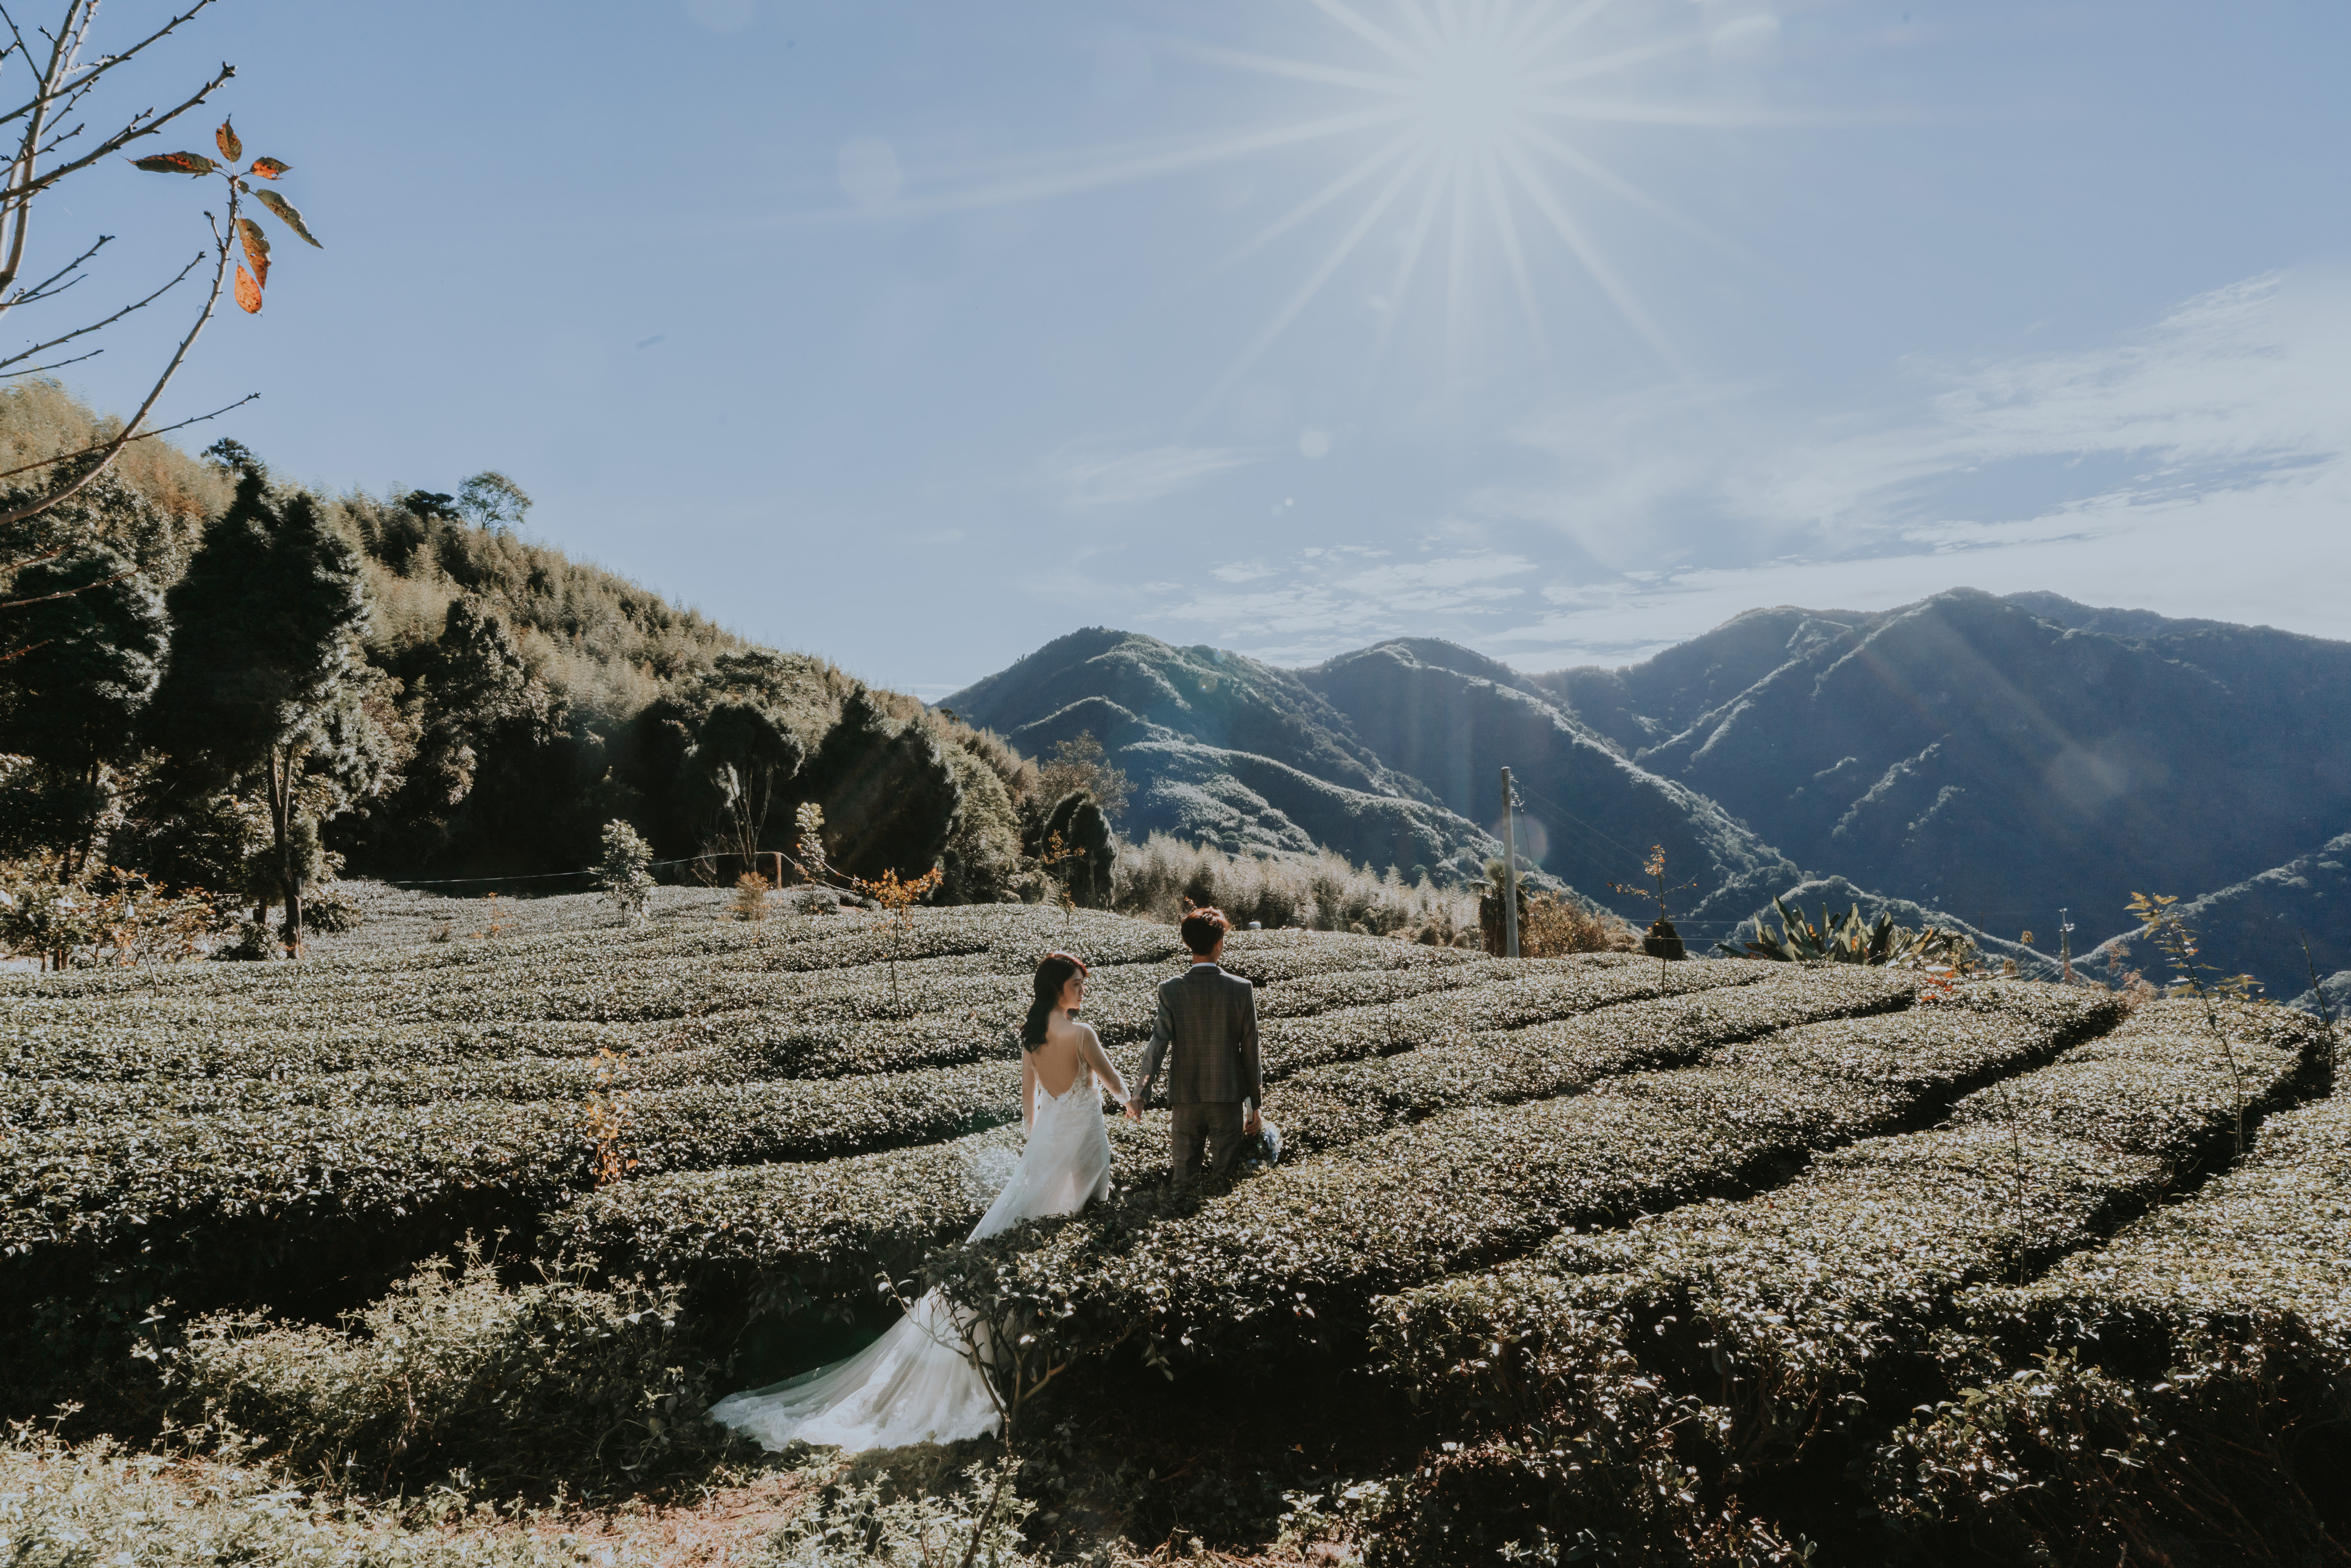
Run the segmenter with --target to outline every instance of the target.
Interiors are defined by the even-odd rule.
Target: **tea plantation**
[[[1280,1165],[1190,1197],[1167,1186],[1165,1111],[1111,1124],[1117,1191],[1085,1214],[962,1245],[1019,1149],[1016,1025],[1041,951],[1068,946],[1093,964],[1087,1014],[1125,1068],[1149,1032],[1153,988],[1184,961],[1167,925],[1011,905],[728,922],[701,913],[643,924],[345,950],[295,965],[184,964],[1,981],[0,1394],[19,1427],[0,1476],[0,1558],[14,1562],[442,1562],[453,1539],[402,1500],[660,1501],[766,1463],[698,1416],[711,1397],[846,1354],[895,1314],[876,1283],[936,1284],[1017,1335],[1024,1367],[1050,1375],[1007,1444],[890,1459],[897,1490],[839,1470],[760,1561],[920,1560],[900,1526],[981,1512],[961,1468],[1018,1467],[979,1556],[1103,1561],[1195,1548],[1281,1562],[2351,1563],[2351,1096],[2335,1095],[2328,1032],[2300,1014],[1989,978],[1931,986],[1907,971],[1604,956],[1518,962],[1361,936],[1237,933],[1228,966],[1256,981]],[[215,1478],[171,1502],[123,1455],[150,1447]],[[569,1549],[520,1537],[468,1548],[481,1560],[574,1561]],[[155,1524],[176,1506],[206,1521],[207,1557]],[[256,1499],[299,1497],[306,1536]]]

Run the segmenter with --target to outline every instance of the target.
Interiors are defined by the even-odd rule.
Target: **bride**
[[[796,1440],[854,1450],[970,1439],[996,1430],[999,1416],[983,1374],[968,1356],[954,1310],[935,1289],[875,1343],[853,1357],[764,1388],[731,1395],[711,1407],[710,1416],[776,1451]],[[1081,959],[1055,951],[1041,960],[1034,977],[1034,998],[1021,1034],[1021,1098],[1027,1145],[1016,1168],[968,1238],[973,1242],[1008,1229],[1024,1220],[1073,1212],[1109,1192],[1112,1153],[1102,1117],[1102,1087],[1123,1104],[1128,1092],[1091,1026],[1076,1021],[1088,970]]]

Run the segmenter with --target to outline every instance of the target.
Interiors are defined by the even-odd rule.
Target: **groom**
[[[1140,1084],[1124,1109],[1138,1121],[1164,1059],[1167,1062],[1173,1170],[1179,1187],[1195,1179],[1207,1143],[1213,1174],[1228,1175],[1242,1141],[1259,1133],[1262,1084],[1253,988],[1249,980],[1224,973],[1218,963],[1229,921],[1220,910],[1207,906],[1190,911],[1180,925],[1183,940],[1193,956],[1188,972],[1162,982],[1157,990],[1156,1026],[1143,1060]]]

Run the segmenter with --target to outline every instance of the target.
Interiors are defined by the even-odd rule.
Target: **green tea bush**
[[[445,1482],[464,1490],[642,1478],[652,1469],[725,1452],[732,1441],[702,1415],[711,1396],[705,1372],[678,1333],[676,1291],[624,1285],[601,1291],[552,1279],[507,1287],[476,1253],[461,1273],[436,1259],[338,1329],[313,1324],[274,1326],[254,1313],[199,1318],[167,1359],[167,1412],[180,1426],[233,1432],[252,1439],[296,1472],[330,1475],[374,1490]]]
[[[1691,1537],[1749,1479],[1885,1429],[1928,1385],[1953,1391],[1971,1364],[1963,1342],[1951,1342],[1954,1295],[1976,1282],[2023,1274],[2085,1246],[2179,1180],[2191,1161],[2228,1138],[2236,1101],[2199,1010],[2189,1003],[2154,1003],[2053,1063],[1969,1095],[1945,1129],[1865,1139],[1822,1156],[1799,1178],[1755,1199],[1694,1204],[1614,1233],[1566,1236],[1525,1263],[1450,1281],[1382,1301],[1377,1355],[1447,1436],[1474,1446],[1481,1462],[1466,1468],[1441,1453],[1389,1532],[1419,1541],[1462,1507],[1484,1521],[1488,1543],[1588,1511],[1618,1518],[1623,1471],[1670,1456],[1687,1474],[1674,1531]],[[2272,1009],[2238,1015],[2240,1061],[2256,1064],[2264,1096],[2284,1094],[2318,1058],[2322,1030]],[[1578,1471],[1565,1457],[1604,1449],[1610,1462]],[[1845,1058],[1844,1071],[1874,1071],[1866,1050]],[[2077,1108],[2095,1102],[2102,1111],[2085,1128]]]
[[[1570,1226],[1606,1225],[1769,1178],[1810,1153],[1895,1126],[1941,1103],[1954,1079],[1947,1059],[1957,1051],[1983,1077],[2045,1056],[2114,1020],[2115,1002],[2044,988],[2018,988],[1978,1009],[1924,1006],[1896,1016],[1802,1026],[1757,1041],[1745,1065],[1696,1068],[1604,1080],[1586,1094],[1508,1108],[1471,1106],[1269,1173],[1175,1219],[1147,1205],[1089,1211],[1037,1245],[1021,1239],[943,1253],[933,1272],[976,1310],[1022,1319],[1067,1354],[1086,1354],[1141,1335],[1155,1356],[1219,1358],[1360,1347],[1377,1296],[1526,1251]],[[1885,1068],[1866,1077],[1818,1070],[1823,1041],[1841,1035],[1864,1035]],[[1933,1047],[1936,1060],[1914,1071],[1903,1061]],[[1783,1060],[1766,1063],[1753,1052],[1778,1044]]]
[[[261,1299],[307,1310],[354,1278],[379,1277],[388,1262],[448,1245],[466,1228],[525,1228],[564,1193],[591,1186],[592,1144],[580,1105],[461,1100],[392,1113],[379,1108],[304,1107],[264,1120],[225,1115],[58,1127],[18,1140],[0,1181],[0,1302],[17,1304],[73,1289],[99,1270],[130,1266],[191,1308]],[[956,1135],[1018,1117],[1018,1074],[1007,1062],[862,1078],[647,1092],[628,1101],[622,1137],[625,1155],[645,1171],[705,1168],[776,1159],[820,1160]]]
[[[1507,1104],[1562,1095],[1634,1071],[1689,1064],[1739,1040],[1798,1025],[1896,1009],[1911,1001],[1916,987],[1905,977],[1824,986],[1809,977],[1797,983],[1748,970],[1736,975],[1737,991],[1613,1003],[1562,1020],[1439,1040],[1403,1054],[1308,1068],[1268,1088],[1267,1113],[1282,1130],[1286,1149],[1303,1154],[1337,1147],[1398,1125],[1476,1103]]]
[[[994,1193],[981,1173],[1008,1168],[1019,1137],[1008,1128],[949,1143],[825,1164],[748,1166],[635,1181],[589,1194],[549,1218],[549,1245],[606,1273],[650,1272],[754,1301],[756,1310],[793,1310],[811,1301],[868,1296],[876,1270],[910,1272],[927,1251],[968,1231]],[[1395,1124],[1480,1100],[1509,1101],[1560,1092],[1631,1066],[1679,1058],[1736,1035],[1847,1011],[1897,1005],[1911,993],[1907,982],[1873,978],[1831,986],[1774,984],[1767,1002],[1741,986],[1737,1002],[1720,1009],[1703,1002],[1624,1004],[1614,998],[1655,994],[1655,968],[1603,972],[1497,1002],[1452,989],[1425,1000],[1455,1002],[1483,1017],[1577,1004],[1598,1009],[1572,1025],[1473,1037],[1478,1045],[1447,1049],[1416,1031],[1424,1025],[1451,1032],[1442,1014],[1397,1025],[1380,1009],[1354,1009],[1293,1021],[1301,1028],[1327,1021],[1334,1031],[1310,1048],[1306,1034],[1290,1042],[1301,1057],[1426,1045],[1350,1068],[1319,1067],[1285,1079],[1286,1057],[1268,1047],[1269,1111],[1297,1152],[1333,1147]],[[1115,1180],[1127,1187],[1165,1176],[1165,1116],[1155,1112],[1146,1126],[1112,1120]],[[1757,966],[1688,966],[1723,983],[1778,978]],[[1323,998],[1349,994],[1341,976],[1320,988]]]
[[[2342,1559],[2351,1540],[2351,1509],[2340,1484],[2351,1458],[2351,1096],[2341,1093],[2264,1122],[2252,1155],[2179,1204],[2147,1214],[2102,1248],[2077,1253],[2028,1285],[1983,1283],[1959,1298],[1966,1325],[2003,1354],[1983,1358],[1981,1385],[1899,1427],[1874,1465],[1874,1502],[1907,1549],[1922,1562],[2089,1561],[2193,1553],[2201,1561],[2321,1562]]]
[[[577,1568],[586,1543],[575,1536],[478,1523],[417,1525],[392,1509],[358,1504],[312,1484],[296,1485],[277,1470],[205,1457],[131,1452],[109,1438],[70,1447],[49,1435],[20,1427],[0,1439],[0,1559],[18,1568],[213,1568],[226,1564],[266,1564],[273,1568]],[[608,1559],[612,1568],[654,1568],[657,1550],[623,1545]]]

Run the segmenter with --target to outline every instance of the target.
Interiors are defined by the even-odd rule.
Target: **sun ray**
[[[1399,95],[1415,94],[1424,90],[1424,84],[1416,78],[1264,55],[1175,39],[1158,46],[1171,53],[1259,74]]]
[[[1654,197],[1589,157],[1554,138],[1539,126],[1520,124],[1514,127],[1514,134],[1521,141],[1655,215],[1727,254],[1736,254],[1736,248],[1701,225]]]
[[[1708,129],[1731,129],[1864,124],[1900,123],[1898,117],[1860,116],[1727,106],[1703,106],[1558,98],[1545,95],[1521,98],[1515,106],[1523,113],[1606,122],[1677,126]]]
[[[1374,340],[1373,362],[1375,368],[1383,360],[1396,320],[1400,317],[1429,233],[1433,227],[1436,212],[1451,175],[1441,166],[1432,170],[1427,187],[1407,238],[1395,280],[1386,296],[1387,303]]]
[[[1429,157],[1426,149],[1405,162],[1288,303],[1242,354],[1204,401],[1203,407],[1212,406],[1236,387],[1259,357],[1290,325],[1350,256]]]
[[[1272,90],[1353,93],[1364,106],[1186,141],[1107,145],[1067,160],[1001,160],[909,172],[906,193],[866,206],[768,220],[766,225],[886,221],[1060,198],[1336,144],[1327,164],[1339,172],[1305,183],[1301,198],[1271,203],[1243,242],[1205,270],[1204,279],[1313,229],[1345,228],[1218,382],[1208,403],[1227,396],[1311,308],[1324,312],[1342,268],[1395,279],[1378,311],[1370,362],[1374,371],[1387,360],[1405,308],[1441,312],[1446,379],[1457,390],[1483,371],[1472,358],[1519,344],[1503,307],[1489,329],[1488,299],[1505,275],[1544,367],[1553,362],[1544,313],[1562,317],[1554,278],[1582,275],[1667,365],[1678,363],[1671,345],[1568,198],[1590,199],[1570,175],[1627,204],[1597,209],[1612,220],[1638,214],[1755,265],[1725,239],[1585,151],[1571,121],[1704,129],[1851,122],[1858,117],[1645,97],[1634,72],[1687,55],[1708,40],[1688,6],[1639,7],[1589,0],[1303,0],[1344,36],[1327,59],[1180,37],[1157,40],[1165,51],[1284,85]],[[1393,212],[1404,225],[1375,261],[1364,262],[1367,239]]]
[[[1640,64],[1703,46],[1708,40],[1704,35],[1692,34],[1626,47],[1608,55],[1593,57],[1548,71],[1531,72],[1523,80],[1527,89],[1554,86],[1614,71],[1630,65]]]
[[[1408,101],[1283,126],[1277,126],[1211,142],[1134,157],[1118,162],[1012,180],[960,191],[896,201],[874,209],[837,209],[784,215],[766,221],[768,226],[794,226],[868,219],[875,215],[904,216],[967,210],[1048,199],[1191,171],[1257,153],[1392,124],[1417,117],[1418,107]]]
[[[1541,25],[1544,19],[1555,9],[1557,0],[1535,0],[1518,18],[1507,22],[1499,31],[1497,44],[1503,50],[1513,55],[1520,53],[1527,35]]]
[[[1586,238],[1538,172],[1526,162],[1524,155],[1513,142],[1505,141],[1497,149],[1533,204],[1630,324],[1671,367],[1680,370],[1680,358],[1609,265]]]
[[[1426,47],[1433,53],[1446,47],[1445,39],[1418,0],[1395,0],[1396,8],[1405,16],[1408,24]]]
[[[1533,39],[1507,41],[1514,52],[1528,57],[1540,57],[1548,54],[1608,5],[1613,0],[1584,0],[1584,4],[1578,6],[1549,31]]]
[[[1452,182],[1454,196],[1449,232],[1447,307],[1447,380],[1458,386],[1459,379],[1459,356],[1467,295],[1468,196],[1468,181],[1457,167]]]
[[[1219,266],[1229,266],[1252,254],[1329,204],[1397,158],[1404,155],[1426,140],[1417,129],[1409,130],[1338,177],[1228,256]]]
[[[1502,242],[1506,262],[1540,354],[1548,370],[1551,356],[1548,340],[1535,296],[1507,190],[1503,185],[1497,154],[1502,148],[1488,147],[1479,158],[1489,209]]]
[[[1341,0],[1308,0],[1308,2],[1374,47],[1408,68],[1417,68],[1424,63],[1408,47],[1388,32],[1364,17]]]

